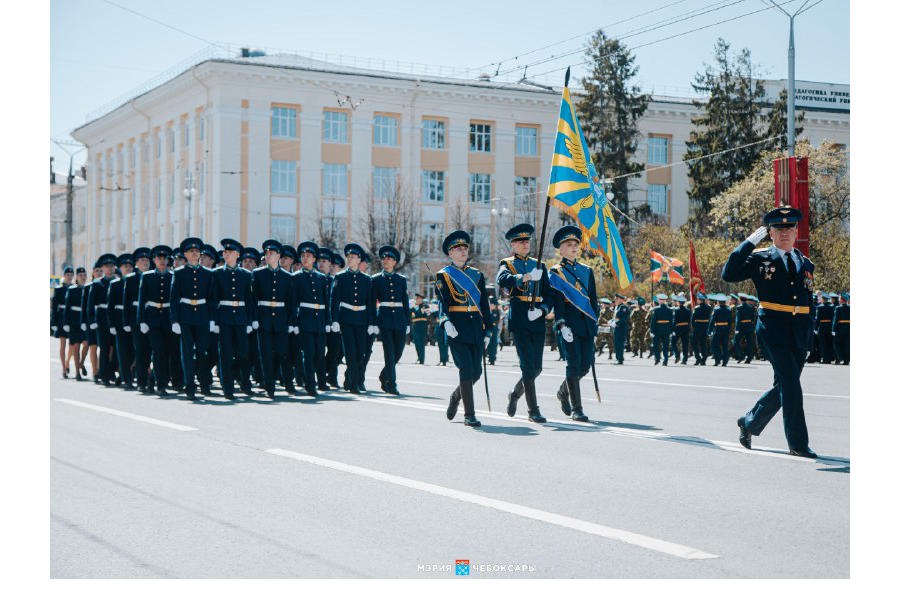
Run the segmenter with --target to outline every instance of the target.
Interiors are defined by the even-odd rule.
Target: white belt
[[[104,303],[105,304],[98,304],[94,307],[96,308],[100,308],[107,309],[108,307],[108,305]]]
[[[401,302],[380,302],[379,306],[391,307],[395,307],[399,308],[403,307],[403,303]]]
[[[243,301],[234,301],[224,300],[219,302],[219,307],[224,306],[222,305],[234,307],[245,306],[245,302]]]
[[[80,312],[82,310],[80,306],[73,306],[69,307],[69,310]]]
[[[124,310],[124,306],[122,305],[114,305],[114,309],[123,310]]]
[[[366,305],[354,305],[343,302],[340,302],[340,307],[346,308],[350,310],[357,311],[361,311],[367,309]]]
[[[284,302],[280,302],[264,301],[261,300],[257,303],[262,306],[273,307],[284,307],[285,303]]]
[[[64,310],[65,307],[63,306],[57,306],[57,310]]]
[[[153,307],[159,309],[167,308],[171,305],[168,303],[159,303],[149,301],[145,303],[145,307]]]
[[[180,298],[180,303],[188,304],[194,306],[206,303],[206,299],[198,299]]]
[[[132,304],[132,306],[136,306],[135,307],[139,306],[139,302],[137,301],[133,301]]]
[[[303,308],[307,308],[317,310],[323,310],[326,308],[325,305],[310,303],[301,302],[300,304],[299,302],[299,307]]]

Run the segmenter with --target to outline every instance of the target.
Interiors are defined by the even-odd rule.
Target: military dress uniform
[[[535,257],[515,255],[500,260],[496,278],[497,288],[509,291],[509,325],[519,361],[520,377],[508,395],[507,413],[510,417],[515,415],[517,401],[524,393],[528,407],[530,420],[545,421],[539,411],[534,381],[541,373],[546,330],[546,316],[551,310],[549,301],[538,295],[541,289],[546,287],[547,270],[545,264],[539,264]],[[510,242],[530,240],[534,230],[534,226],[524,223],[515,226],[507,231],[505,237]],[[493,323],[485,332],[489,338],[493,333]],[[523,281],[526,274],[530,275],[531,281]],[[492,320],[488,303],[488,319]]]
[[[424,303],[415,305],[410,309],[411,331],[412,338],[416,351],[418,364],[424,364],[425,358],[425,354],[426,336],[428,324],[428,317],[425,311],[426,305]],[[416,298],[424,298],[423,294],[415,293]]]
[[[297,371],[301,372],[306,392],[312,396],[317,396],[317,390],[327,390],[324,365],[326,342],[326,327],[331,324],[330,305],[330,293],[328,277],[315,269],[306,269],[302,267],[292,275],[296,307],[295,328],[299,342],[302,364],[297,365]],[[307,252],[319,256],[319,248],[315,243],[308,241],[300,244],[297,249],[298,256]]]
[[[691,336],[692,348],[695,360],[695,365],[705,365],[708,355],[707,336],[709,328],[709,324],[712,314],[712,307],[706,303],[707,296],[701,292],[697,293],[698,304],[694,308],[691,315]]]
[[[150,361],[149,341],[146,334],[141,331],[137,319],[138,295],[142,273],[138,270],[134,270],[130,276],[126,277],[124,282],[123,305],[124,310],[123,327],[132,339],[132,353],[134,364],[134,376],[137,387],[141,392],[146,391],[148,383],[148,372]],[[142,258],[150,259],[151,248],[143,247],[138,247],[132,253],[135,263]]]
[[[751,435],[759,435],[778,410],[782,408],[785,433],[791,454],[811,458],[817,457],[809,448],[800,378],[812,337],[813,323],[811,312],[813,306],[812,287],[814,264],[796,249],[784,253],[774,246],[756,251],[755,247],[768,232],[764,226],[758,230],[732,252],[722,270],[722,280],[735,283],[751,278],[756,287],[759,298],[759,316],[756,329],[766,356],[773,368],[775,383],[747,414],[738,419],[741,444],[750,449]],[[779,207],[767,213],[764,218],[765,227],[795,227],[802,217],[801,211],[788,207]]]
[[[174,272],[170,296],[170,315],[173,331],[180,336],[180,341],[183,382],[187,397],[193,401],[196,392],[195,373],[199,381],[203,395],[210,395],[211,381],[207,365],[208,361],[209,336],[215,326],[212,310],[212,271],[198,264],[194,265],[189,264],[176,268]],[[194,248],[202,250],[203,244],[200,239],[188,237],[181,243],[182,253]]]
[[[219,343],[218,336],[218,329],[209,331],[207,351],[206,355],[207,359],[202,371],[203,380],[212,382],[212,370],[215,366],[218,372],[219,361],[218,352]],[[215,270],[218,259],[218,252],[215,247],[209,244],[204,244],[201,253],[201,265],[211,271]],[[209,264],[203,266],[203,258],[204,256],[209,258]],[[211,304],[210,311],[212,315],[215,311],[215,307]],[[221,380],[221,374],[217,373],[217,374]]]
[[[674,321],[674,314],[672,310],[665,301],[668,297],[664,294],[657,294],[658,306],[654,308],[650,318],[650,332],[653,342],[652,347],[652,351],[654,358],[654,364],[659,364],[660,360],[660,354],[662,353],[664,367],[668,364],[670,338],[672,333]]]
[[[405,347],[406,336],[410,329],[410,319],[409,302],[406,277],[399,273],[383,271],[372,277],[372,289],[377,308],[376,325],[382,341],[385,365],[379,375],[379,379],[383,391],[398,395],[396,376],[396,365],[399,361]],[[400,252],[392,246],[386,245],[378,249],[379,258],[393,257],[399,263]]]
[[[274,269],[267,264],[252,271],[252,284],[253,298],[257,308],[257,328],[258,347],[265,389],[268,397],[273,398],[275,393],[276,371],[280,371],[282,381],[289,393],[296,393],[289,378],[291,368],[288,344],[288,336],[293,325],[292,316],[295,309],[295,301],[291,275],[280,266]],[[268,240],[263,243],[263,252],[274,250],[281,254],[282,245],[275,240]]]
[[[255,383],[260,386],[264,386],[261,362],[259,354],[258,334],[257,333],[258,329],[253,328],[248,335],[248,368],[250,372],[250,376]],[[259,266],[261,258],[259,251],[251,247],[244,247],[240,260],[242,268],[251,273]],[[241,368],[239,364],[236,368]],[[241,374],[239,378],[244,377]]]
[[[741,303],[736,308],[734,320],[735,322],[735,332],[734,341],[735,357],[739,362],[742,360],[746,363],[750,363],[752,358],[755,354],[755,321],[754,317],[755,309],[747,302],[746,295],[740,294]],[[746,350],[742,347],[746,343]]]
[[[708,333],[711,338],[711,353],[715,362],[713,366],[727,366],[729,358],[729,350],[728,346],[729,334],[731,323],[731,309],[726,305],[727,297],[719,293],[714,299],[719,303],[713,310],[708,327]]]
[[[337,374],[338,368],[342,361],[344,355],[343,348],[343,342],[341,333],[332,329],[332,324],[326,325],[326,349],[325,366],[326,380],[329,386],[336,388],[339,387],[337,379]],[[342,270],[345,266],[345,260],[336,250],[329,250],[332,260],[333,265],[338,269]],[[337,273],[333,273],[328,274],[329,303],[331,306],[331,295],[333,292],[334,281]],[[333,323],[336,316],[332,313],[330,317]]]
[[[179,354],[177,350],[178,339],[171,330],[170,295],[172,285],[173,273],[167,269],[162,270],[152,269],[141,274],[138,291],[137,319],[140,331],[146,335],[149,342],[154,379],[158,393],[162,396],[166,396],[166,388],[170,380],[172,363]],[[169,257],[172,249],[163,245],[157,245],[151,251],[151,257],[163,256]]]
[[[51,297],[50,320],[50,324],[51,336],[57,338],[64,338],[68,336],[63,328],[64,323],[62,317],[64,309],[65,297],[68,290],[69,286],[61,282],[59,285],[55,286]],[[66,267],[64,273],[73,272],[72,267]]]
[[[491,309],[491,318],[493,325],[490,332],[491,338],[486,349],[488,364],[494,365],[496,360],[500,334],[499,330],[501,322],[500,316],[500,312],[495,303]]]
[[[85,287],[75,283],[67,288],[63,305],[61,320],[61,326],[66,333],[70,345],[78,345],[85,341],[85,333],[80,329],[81,321],[82,299]]]
[[[345,389],[353,393],[361,393],[360,382],[364,377],[364,362],[370,328],[375,324],[375,308],[370,277],[361,271],[347,268],[335,275],[332,287],[330,301],[331,305],[332,331],[335,331],[335,323],[342,340],[343,352],[346,362]],[[361,257],[364,252],[358,244],[352,243],[344,247],[345,257],[352,253]]]
[[[625,342],[629,335],[630,319],[630,310],[626,303],[621,303],[613,309],[612,326],[613,345],[617,364],[623,364],[624,360]],[[617,293],[616,297],[623,300],[626,298],[621,294]]]
[[[116,369],[114,337],[110,330],[108,299],[109,286],[113,277],[104,276],[91,285],[87,305],[87,317],[88,327],[94,331],[98,348],[98,359],[99,369],[94,382],[111,385]],[[104,254],[98,261],[101,266],[108,264],[115,265],[116,257],[112,254]]]
[[[841,297],[845,302],[838,305],[834,310],[831,327],[836,363],[841,363],[848,366],[850,359],[850,315],[849,294],[842,292]]]
[[[833,363],[835,358],[832,328],[832,323],[835,311],[835,307],[828,302],[823,301],[815,306],[815,326],[814,331],[817,336],[819,360],[822,363]]]
[[[234,396],[235,379],[239,381],[241,391],[248,396],[252,395],[249,364],[249,336],[253,329],[252,325],[256,320],[256,307],[251,284],[251,273],[240,266],[229,267],[227,264],[212,270],[212,317],[217,328],[218,358],[218,374],[224,397],[231,400]],[[235,240],[226,238],[220,242],[224,249],[243,253],[243,247]]]
[[[672,349],[676,363],[680,361],[682,364],[686,364],[689,352],[690,325],[691,317],[691,312],[685,305],[686,299],[683,295],[679,295],[674,298],[680,305],[675,309],[673,317],[674,323],[672,341]]]
[[[449,349],[459,373],[459,386],[452,392],[446,415],[451,421],[455,416],[461,399],[464,406],[465,425],[480,428],[481,424],[475,417],[473,384],[482,376],[482,357],[489,338],[488,333],[492,325],[484,275],[477,269],[466,264],[460,267],[450,264],[439,271],[436,276],[435,286],[440,306],[439,326],[447,333]],[[442,248],[445,254],[449,255],[450,250],[458,246],[469,246],[471,238],[468,233],[457,229],[443,240]],[[466,290],[467,286],[472,292]]]
[[[126,390],[134,389],[134,375],[133,371],[134,357],[134,346],[132,322],[128,317],[131,307],[126,303],[125,296],[126,282],[130,280],[137,281],[137,274],[133,271],[127,275],[123,275],[112,280],[108,291],[108,310],[111,332],[114,337],[120,375]],[[122,267],[125,263],[134,266],[134,257],[130,254],[122,254],[117,259],[117,266]]]

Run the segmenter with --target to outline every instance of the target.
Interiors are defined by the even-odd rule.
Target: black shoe
[[[528,420],[537,423],[544,423],[547,421],[545,417],[543,417],[538,409],[535,410],[529,413]]]
[[[251,386],[248,384],[244,385],[241,385],[240,389],[243,394],[247,396],[252,396],[253,392]]]
[[[231,392],[225,392],[223,395],[224,398],[231,401],[235,400],[235,397],[233,393]]]
[[[722,367],[726,367],[727,366],[727,362],[723,362],[721,365]]]
[[[367,389],[364,383],[362,382],[360,382],[358,386],[358,392],[355,393],[358,393],[363,392],[363,393],[367,391]]]
[[[330,387],[325,383],[319,383],[318,386],[318,390],[323,391],[329,391],[330,389]]]
[[[127,383],[123,386],[123,390],[130,391],[132,391],[136,389],[132,384],[128,383]]]
[[[84,381],[84,379],[81,374],[80,372],[76,372],[76,378],[75,376],[76,381]]]
[[[295,386],[291,384],[292,385],[285,386],[285,388],[286,392],[290,395],[297,395],[297,392]]]
[[[568,398],[569,394],[566,381],[563,381],[556,395],[561,405],[561,409],[566,416],[571,416],[572,412],[572,408]]]
[[[164,387],[158,389],[157,393],[159,397],[166,397],[168,396],[168,392],[166,388]]]
[[[799,449],[790,449],[790,455],[813,459],[817,458],[817,454],[812,451],[809,447]]]
[[[752,359],[748,358],[746,359],[745,359],[744,363],[746,364],[750,364],[751,360]]]
[[[464,425],[472,427],[475,428],[480,428],[481,426],[481,422],[479,421],[474,417],[465,417]]]
[[[655,365],[659,365],[660,361],[659,359],[655,359],[654,364]]]
[[[201,386],[201,394],[204,396],[211,396],[213,395],[209,386]]]
[[[196,401],[197,397],[196,396],[195,390],[191,389],[190,389],[185,392],[186,394],[187,399],[191,400],[192,401]]]
[[[308,395],[312,397],[317,397],[318,393],[317,388],[314,386],[306,386],[305,390],[307,394]]]
[[[87,376],[87,371],[85,367],[83,365],[80,370],[82,376],[85,377]]]
[[[714,367],[715,366],[720,366],[720,361],[715,361]]]
[[[572,419],[576,421],[583,422],[589,422],[589,418],[583,413],[581,409],[575,409],[572,413]]]
[[[516,413],[518,399],[525,393],[525,389],[523,381],[520,378],[516,383],[511,391],[507,394],[508,400],[507,413],[509,417],[514,417]]]
[[[351,386],[349,390],[348,391],[353,394],[362,394],[362,392],[360,388],[356,386]]]
[[[397,384],[393,384],[388,387],[387,393],[391,394],[392,395],[400,396],[401,394],[398,389],[396,385]]]
[[[742,446],[749,450],[751,449],[752,441],[752,435],[746,427],[745,422],[745,417],[741,417],[737,420],[737,424],[740,430],[739,441]]]
[[[667,359],[662,362],[663,367],[668,365],[668,363]]]
[[[448,420],[453,420],[457,412],[458,407],[461,397],[460,388],[457,386],[452,393],[450,398],[450,402],[447,409],[446,414]]]
[[[682,366],[683,365],[686,365],[687,364],[686,360],[687,359],[681,361]]]
[[[271,399],[274,399],[275,397],[275,393],[274,389],[272,389],[266,391],[266,395]]]

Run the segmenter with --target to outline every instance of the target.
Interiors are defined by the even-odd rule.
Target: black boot
[[[518,380],[513,389],[508,395],[508,400],[507,413],[509,417],[514,417],[516,413],[518,399],[521,397],[525,390],[522,379]]]
[[[569,395],[572,406],[572,418],[577,421],[584,422],[588,422],[589,418],[583,413],[582,408],[580,386],[580,379],[572,377],[574,378],[567,378],[566,383],[569,389]]]
[[[545,423],[546,419],[541,414],[537,403],[534,379],[523,382],[524,392],[528,408],[529,420],[536,423]]]
[[[569,401],[569,392],[567,386],[566,381],[563,381],[557,393],[557,397],[560,402],[562,410],[566,416],[571,416],[572,412],[572,408]]]
[[[447,409],[446,414],[448,420],[453,420],[457,411],[461,396],[460,386],[457,386],[451,394],[450,398],[450,402]]]
[[[473,386],[473,380],[465,380],[460,382],[460,391],[464,407],[464,413],[465,417],[464,424],[471,427],[476,428],[481,427],[481,423],[475,417]]]

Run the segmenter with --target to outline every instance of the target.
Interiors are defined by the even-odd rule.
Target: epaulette
[[[186,265],[182,265],[174,269],[174,272],[177,272],[181,270],[185,269]]]
[[[753,254],[765,252],[767,252],[771,249],[768,247],[764,248],[757,248],[752,251]]]

